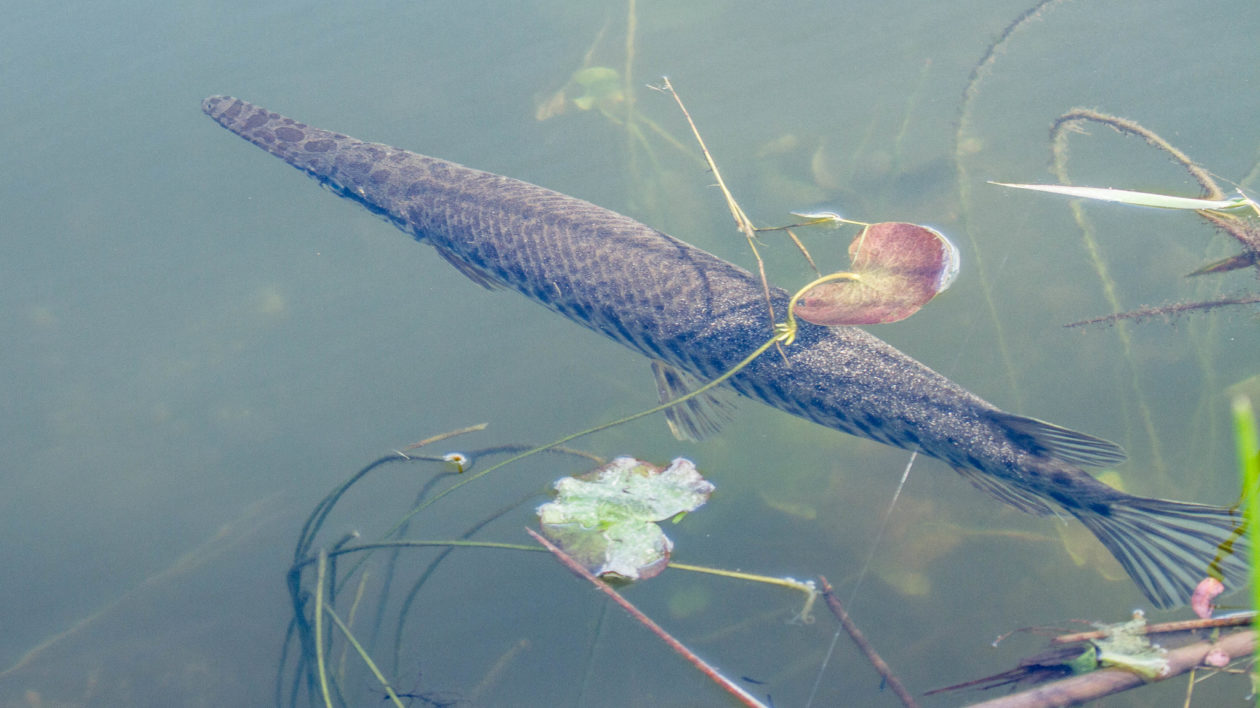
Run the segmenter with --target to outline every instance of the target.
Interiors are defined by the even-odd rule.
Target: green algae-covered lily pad
[[[673,544],[655,522],[675,517],[702,506],[714,490],[714,485],[701,476],[690,461],[678,457],[665,469],[631,457],[617,457],[607,464],[583,475],[563,478],[554,484],[555,499],[537,508],[543,533],[594,574],[608,579],[630,581],[651,578],[663,571],[668,563]]]
[[[1140,612],[1135,612],[1132,620],[1122,623],[1096,626],[1106,631],[1106,637],[1092,641],[1097,650],[1098,661],[1103,666],[1114,666],[1137,673],[1147,680],[1168,676],[1169,668],[1166,649],[1151,644],[1145,633],[1146,627],[1145,616]]]

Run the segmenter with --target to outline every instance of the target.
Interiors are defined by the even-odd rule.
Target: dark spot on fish
[[[242,127],[242,131],[250,131],[267,123],[268,119],[266,115],[260,112],[250,116]]]
[[[902,438],[913,446],[920,446],[920,439],[912,430],[903,430],[901,433]]]
[[[376,170],[369,175],[368,180],[370,183],[377,184],[382,184],[388,181],[391,177],[391,172],[387,170]]]
[[[1111,516],[1111,506],[1102,502],[1094,502],[1087,505],[1088,509],[1096,514],[1103,516]]]
[[[278,139],[288,142],[297,142],[302,140],[305,136],[302,130],[287,126],[276,128],[275,134]]]
[[[333,140],[324,139],[308,141],[303,148],[308,152],[314,152],[318,153],[327,152],[335,148],[336,144]]]
[[[982,461],[974,455],[968,454],[966,457],[967,465],[971,468],[977,470],[984,470],[985,467]]]

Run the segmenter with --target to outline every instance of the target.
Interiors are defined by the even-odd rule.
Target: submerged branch
[[[1211,310],[1222,307],[1252,304],[1260,303],[1260,295],[1242,295],[1244,296],[1227,297],[1209,301],[1186,303],[1179,303],[1156,307],[1149,307],[1131,311],[1069,323],[1063,326],[1070,328],[1091,325],[1113,325],[1120,321],[1127,320],[1140,321],[1155,317],[1161,317],[1168,318],[1189,312]]]
[[[907,708],[917,708],[917,703],[914,698],[894,674],[886,662],[882,659],[849,616],[835,595],[834,590],[825,577],[820,576],[824,599],[829,608],[857,646],[865,655],[889,687]]]
[[[741,687],[733,682],[695,654],[622,596],[563,551],[540,534],[526,527],[527,533],[551,552],[570,571],[588,580],[642,624],[699,670],[733,696],[744,705],[759,708],[767,708],[764,704]]]
[[[977,704],[972,708],[1044,708],[1050,706],[1073,706],[1144,685],[1147,681],[1136,673],[1118,668],[1104,668],[1025,691]],[[1167,651],[1168,673],[1157,680],[1164,680],[1187,672],[1200,666],[1208,652],[1215,649],[1222,651],[1232,659],[1245,657],[1254,650],[1256,635],[1252,629],[1228,635],[1215,642],[1204,641]]]

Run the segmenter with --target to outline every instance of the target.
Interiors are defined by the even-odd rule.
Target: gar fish
[[[203,100],[203,111],[227,129],[303,171],[339,195],[357,202],[437,251],[442,257],[481,286],[510,288],[650,358],[663,401],[727,371],[768,339],[773,327],[761,283],[746,270],[630,218],[579,199],[521,181],[310,126],[232,97],[214,96]],[[1083,523],[1112,553],[1150,601],[1160,608],[1185,604],[1199,580],[1213,574],[1232,588],[1245,583],[1247,550],[1238,509],[1132,496],[1095,480],[1082,468],[1118,464],[1125,456],[1116,444],[1042,421],[1002,411],[862,329],[850,327],[803,326],[793,344],[755,359],[724,384],[743,395],[831,428],[937,458],[1001,500],[1027,512],[1050,515],[1057,506]],[[717,429],[708,404],[694,398],[666,414],[677,435],[699,437]],[[789,294],[775,287],[770,298],[776,312],[786,312]]]

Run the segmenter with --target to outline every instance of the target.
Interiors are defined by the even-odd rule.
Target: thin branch
[[[1148,681],[1135,673],[1120,668],[1106,668],[1051,683],[1023,692],[976,704],[971,708],[1044,708],[1050,706],[1073,706],[1144,685]],[[1232,659],[1245,657],[1254,650],[1256,635],[1253,629],[1234,633],[1213,642],[1205,641],[1171,650],[1167,653],[1168,673],[1154,681],[1165,680],[1199,667],[1210,650],[1219,649]]]
[[[1243,626],[1251,624],[1255,619],[1255,612],[1246,612],[1225,617],[1178,621],[1146,625],[1140,633],[1149,635],[1153,634],[1214,628]],[[1058,635],[1050,640],[1052,644],[1066,644],[1108,637],[1108,630],[1096,630],[1092,631]]]
[[[823,591],[824,600],[842,626],[857,646],[865,655],[893,692],[907,708],[917,708],[917,703],[914,698],[894,674],[886,662],[882,659],[849,616],[834,593],[834,589],[823,576],[819,576]]]
[[[637,620],[704,674],[745,705],[757,708],[767,708],[764,704],[741,687],[725,677],[713,667],[698,657],[684,645],[669,634],[608,585],[540,534],[526,527],[527,533],[551,552],[569,570],[592,583]]]
[[[756,245],[755,228],[726,185],[714,160],[703,140],[694,121],[668,78],[663,77],[663,90],[669,93],[675,100],[687,121],[704,155],[706,161],[717,182],[737,227],[745,236],[756,260],[766,302],[769,309],[771,324],[776,320],[764,264]]]

